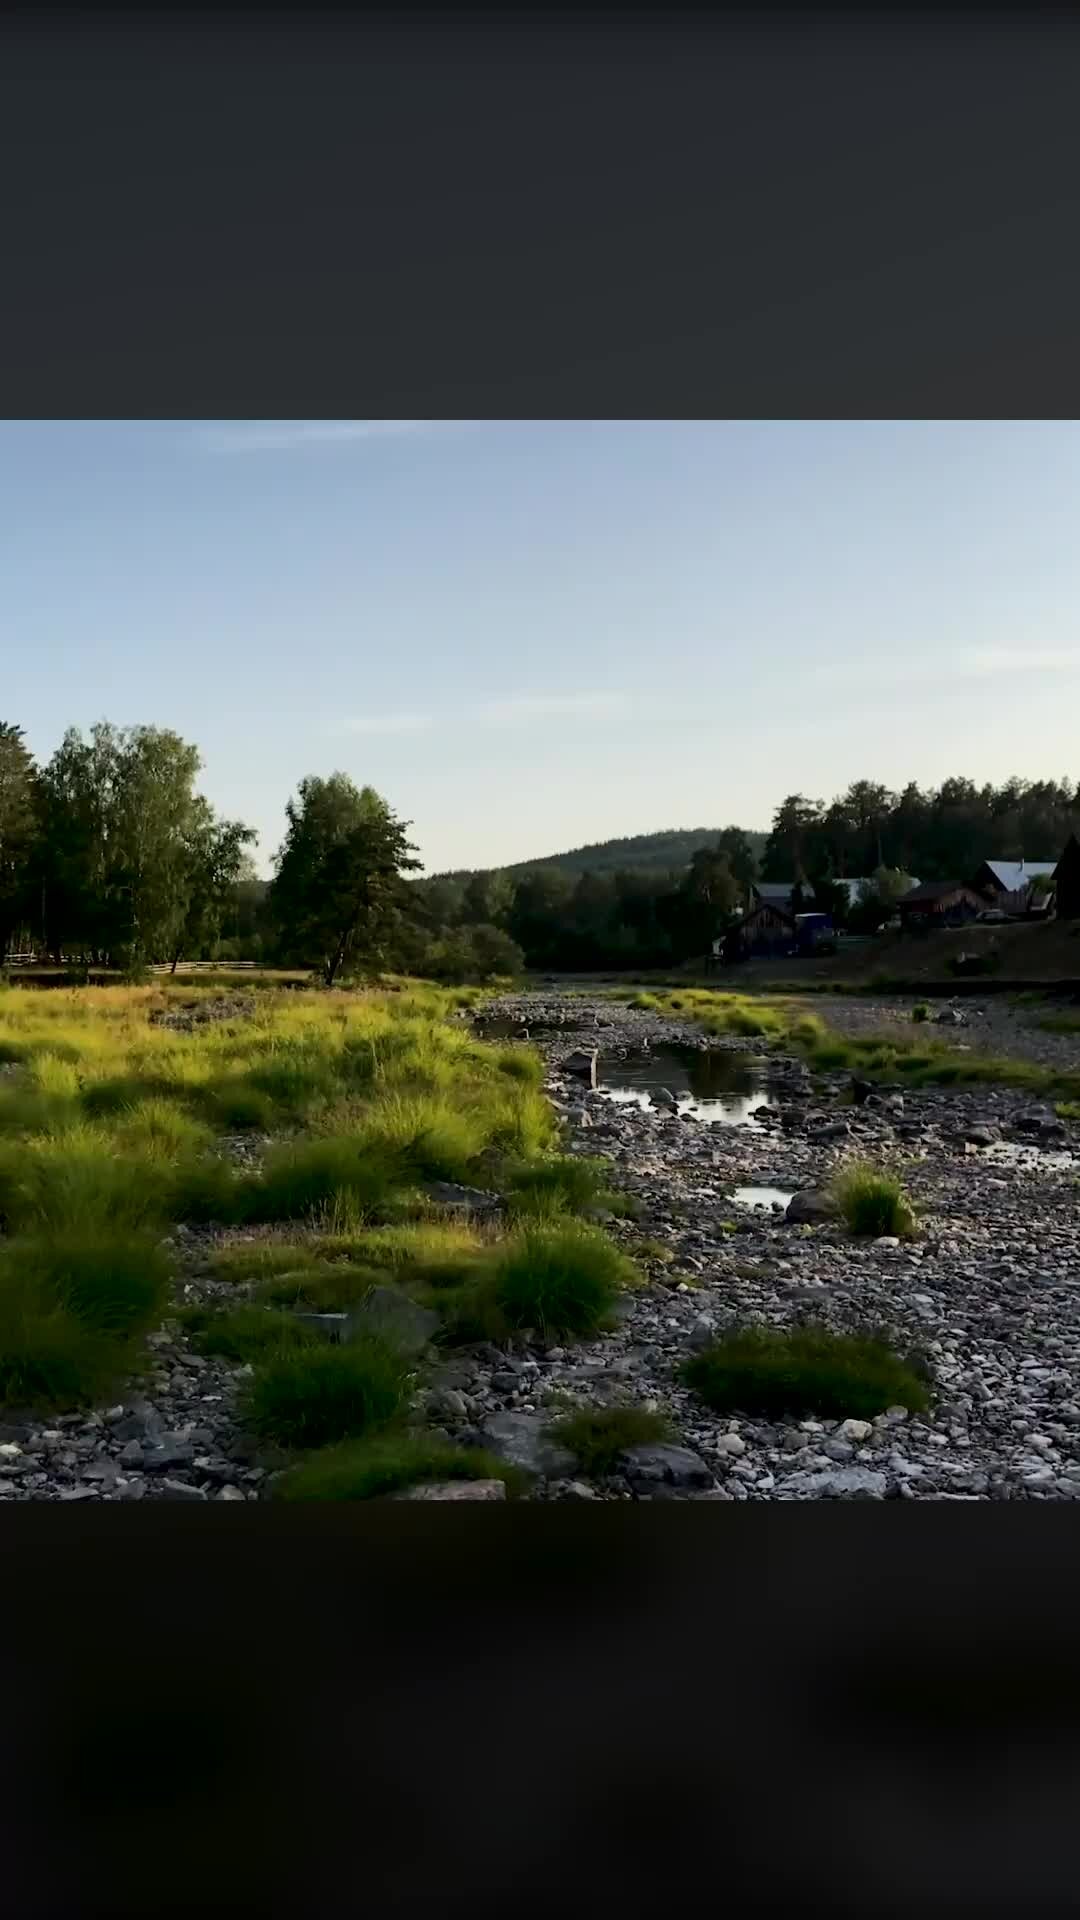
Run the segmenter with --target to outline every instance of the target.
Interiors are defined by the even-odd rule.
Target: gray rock
[[[597,1070],[598,1050],[577,1049],[565,1058],[562,1064],[563,1071],[571,1075],[585,1079],[589,1085],[595,1088],[597,1084]]]
[[[707,1349],[716,1340],[716,1323],[709,1315],[699,1315],[691,1325],[688,1338],[690,1347],[698,1350]]]
[[[426,1501],[438,1500],[470,1501],[505,1501],[506,1491],[503,1481],[496,1479],[483,1479],[438,1483],[423,1483],[403,1490],[390,1497],[399,1500]]]
[[[675,1445],[658,1444],[637,1446],[628,1450],[621,1456],[620,1464],[634,1490],[652,1491],[662,1485],[687,1489],[709,1487],[713,1482],[713,1474],[700,1456],[686,1448]]]
[[[161,1491],[164,1496],[175,1500],[204,1501],[207,1496],[203,1490],[188,1483],[165,1477],[161,1483]]]
[[[962,1130],[960,1137],[965,1141],[977,1147],[984,1148],[993,1145],[1000,1137],[998,1130],[991,1125],[980,1123],[974,1123]]]
[[[154,1473],[166,1473],[173,1469],[192,1465],[195,1449],[185,1437],[173,1434],[164,1434],[159,1442],[143,1449],[142,1464],[143,1470]]]
[[[429,1415],[437,1419],[462,1420],[467,1419],[469,1410],[465,1397],[459,1390],[447,1387],[433,1390],[428,1396],[426,1405]]]
[[[482,1445],[503,1460],[528,1472],[548,1477],[559,1477],[573,1470],[574,1456],[549,1438],[547,1430],[552,1421],[545,1415],[517,1412],[505,1412],[490,1416],[481,1429]]]
[[[678,1103],[676,1097],[672,1091],[666,1087],[661,1087],[652,1091],[650,1095],[651,1105],[673,1111],[677,1111]]]
[[[435,1311],[422,1307],[392,1287],[374,1286],[348,1315],[348,1326],[343,1338],[350,1340],[374,1332],[409,1353],[418,1352],[428,1343],[440,1325],[440,1317]]]
[[[846,1466],[829,1470],[801,1471],[789,1475],[779,1484],[778,1491],[782,1497],[805,1498],[829,1498],[836,1497],[877,1499],[885,1496],[888,1484],[885,1474],[862,1466]]]
[[[500,1196],[491,1192],[452,1182],[436,1181],[427,1184],[424,1190],[427,1196],[434,1204],[447,1210],[472,1215],[490,1214],[499,1211],[503,1204]]]
[[[785,1220],[791,1224],[814,1224],[835,1219],[839,1212],[835,1198],[825,1189],[805,1189],[794,1194],[786,1207]]]

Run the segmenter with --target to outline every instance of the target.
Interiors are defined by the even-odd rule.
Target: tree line
[[[776,809],[762,861],[762,878],[811,884],[873,875],[879,869],[901,870],[923,882],[939,880],[970,881],[985,859],[1056,861],[1071,833],[1080,830],[1080,782],[1010,780],[998,787],[988,784],[979,787],[966,778],[949,778],[934,790],[909,783],[899,794],[868,780],[857,781],[828,805],[800,794],[788,795]]]
[[[1071,832],[1080,830],[1080,783],[1010,781],[997,788],[955,778],[925,792],[912,783],[898,795],[871,781],[857,781],[827,806],[797,793],[780,802],[761,856],[759,839],[731,826],[670,869],[619,867],[571,872],[552,864],[421,878],[409,830],[380,795],[341,773],[306,778],[285,807],[285,830],[270,882],[258,878],[250,855],[254,829],[218,815],[196,788],[199,750],[168,729],[100,724],[85,735],[71,728],[47,764],[36,766],[18,726],[0,722],[0,957],[29,947],[59,963],[129,968],[184,959],[253,960],[267,965],[316,967],[328,983],[385,967],[441,980],[483,980],[520,970],[654,970],[700,957],[732,923],[756,878],[789,881],[852,927],[875,924],[911,879],[970,879],[985,858],[1056,859]],[[866,877],[865,897],[852,902],[836,881]]]

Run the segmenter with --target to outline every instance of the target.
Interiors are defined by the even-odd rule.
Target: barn
[[[1033,903],[1031,891],[1032,882],[1041,876],[1052,877],[1056,866],[1055,861],[1014,861],[986,860],[979,868],[971,884],[975,891],[985,896],[992,905],[1010,914],[1023,915]]]

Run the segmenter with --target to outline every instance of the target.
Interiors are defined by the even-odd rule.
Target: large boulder
[[[432,1181],[427,1184],[424,1191],[429,1200],[435,1205],[452,1212],[475,1216],[495,1213],[502,1207],[502,1201],[498,1194],[453,1182],[443,1181]]]
[[[347,1317],[347,1325],[341,1337],[349,1341],[368,1334],[377,1334],[408,1353],[418,1352],[427,1345],[440,1325],[440,1316],[432,1310],[421,1306],[393,1287],[374,1285]]]
[[[787,1206],[784,1217],[789,1224],[817,1224],[836,1219],[839,1213],[839,1208],[834,1196],[826,1189],[805,1189],[793,1195]]]
[[[882,1499],[887,1492],[888,1482],[884,1473],[862,1466],[839,1466],[829,1469],[797,1471],[781,1480],[776,1490],[779,1497],[802,1499],[833,1498]]]
[[[635,1446],[621,1456],[620,1463],[633,1489],[640,1493],[653,1493],[665,1487],[690,1491],[712,1487],[715,1478],[704,1461],[689,1449],[678,1445],[657,1444]]]
[[[549,1420],[543,1415],[520,1412],[505,1412],[488,1417],[481,1430],[481,1437],[485,1448],[507,1463],[527,1472],[547,1477],[561,1477],[571,1472],[575,1464],[573,1455],[551,1439],[548,1432]]]
[[[590,1086],[595,1087],[597,1083],[597,1070],[598,1050],[580,1048],[575,1050],[566,1057],[562,1064],[564,1072],[587,1081]]]

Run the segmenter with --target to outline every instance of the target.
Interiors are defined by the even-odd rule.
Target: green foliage
[[[853,1234],[874,1237],[886,1235],[909,1237],[916,1231],[913,1210],[899,1179],[865,1164],[853,1164],[843,1170],[833,1183],[833,1192],[843,1217]]]
[[[259,1438],[286,1448],[315,1448],[362,1436],[388,1425],[403,1409],[410,1376],[406,1364],[392,1346],[371,1337],[344,1345],[315,1345],[277,1354],[256,1369],[243,1403],[243,1416]]]
[[[771,1418],[806,1416],[871,1418],[894,1404],[916,1412],[927,1407],[927,1386],[915,1364],[898,1356],[883,1342],[873,1337],[834,1334],[823,1328],[811,1327],[786,1331],[753,1328],[735,1332],[689,1360],[681,1371],[683,1379],[713,1411]]]
[[[359,1304],[374,1285],[384,1282],[385,1276],[376,1268],[360,1266],[347,1260],[316,1262],[271,1276],[258,1285],[259,1298],[271,1305],[305,1308],[322,1312],[340,1312]]]
[[[336,1202],[344,1200],[361,1215],[375,1213],[389,1201],[393,1187],[392,1172],[386,1161],[369,1157],[365,1144],[355,1137],[331,1137],[285,1144],[270,1152],[258,1177],[251,1183],[245,1217],[254,1222],[305,1221],[333,1209]]]
[[[551,1429],[551,1437],[574,1454],[580,1471],[588,1476],[604,1476],[614,1471],[622,1454],[628,1449],[640,1445],[662,1443],[672,1438],[670,1422],[661,1414],[628,1405],[615,1407],[586,1409],[569,1415],[555,1423]]]
[[[478,1449],[462,1449],[423,1433],[391,1433],[320,1450],[273,1482],[273,1498],[289,1501],[354,1501],[384,1497],[416,1484],[474,1479],[502,1479],[510,1496],[522,1488],[526,1476],[495,1457]]]
[[[912,1020],[916,1023],[925,1023],[930,1019],[931,1011],[930,1007],[924,1001],[915,1005],[912,1011]]]
[[[332,986],[345,963],[372,971],[383,963],[388,942],[406,901],[404,873],[419,866],[404,826],[369,786],[360,791],[346,775],[337,772],[325,780],[315,776],[301,781],[297,799],[286,803],[287,830],[270,896],[272,911],[303,959],[319,965],[327,986]]]

